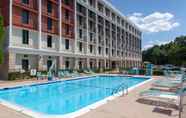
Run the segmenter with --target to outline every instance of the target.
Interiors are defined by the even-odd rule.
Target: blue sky
[[[138,25],[143,31],[143,39],[142,43],[143,45],[143,49],[145,49],[152,46],[156,44],[163,44],[169,42],[175,38],[176,37],[182,35],[186,35],[186,0],[107,0],[109,1],[126,16]]]

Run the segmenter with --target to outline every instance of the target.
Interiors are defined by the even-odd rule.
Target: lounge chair
[[[76,71],[74,71],[71,73],[72,77],[77,77],[81,75]]]
[[[65,77],[64,72],[60,70],[59,72],[58,70],[58,77],[61,78]]]
[[[90,70],[86,69],[82,71],[86,74],[90,74],[92,73],[88,71]]]
[[[94,72],[90,69],[87,70],[91,73],[89,74],[95,74],[95,72]]]
[[[36,74],[37,80],[42,80],[46,78],[48,76],[46,75],[41,73],[43,72],[37,72]]]
[[[181,108],[180,101],[181,96],[183,92],[180,88],[178,91],[174,92],[165,92],[158,90],[147,90],[140,93],[140,99],[147,100],[154,102],[156,103],[153,105],[158,106],[163,106],[168,108],[169,107],[174,105],[175,106],[177,107],[175,108]]]

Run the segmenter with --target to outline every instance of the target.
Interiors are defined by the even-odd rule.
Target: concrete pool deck
[[[178,118],[178,111],[172,109],[172,114],[170,115],[166,114],[166,113],[161,111],[161,112],[157,110],[155,106],[148,105],[140,103],[139,103],[136,101],[139,97],[139,92],[146,90],[151,86],[152,81],[149,82],[136,88],[130,92],[127,96],[119,97],[95,109],[89,110],[91,111],[77,118]],[[7,108],[6,106],[0,105],[0,118],[30,118],[30,117],[20,112]],[[5,87],[7,87],[26,84],[37,83],[46,82],[46,80],[40,81],[30,80],[32,81],[16,82],[0,82],[0,88]],[[153,77],[154,81],[155,80],[158,78],[163,78],[161,77]]]

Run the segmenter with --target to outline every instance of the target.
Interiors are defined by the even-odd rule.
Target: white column
[[[44,58],[43,55],[39,55],[38,58],[39,58],[38,61],[38,69],[39,71],[43,71],[44,70],[43,66],[44,62]]]
[[[87,68],[90,68],[90,58],[87,57]]]
[[[77,8],[76,1],[77,0],[74,0],[74,10],[75,8],[74,13],[74,21],[75,19],[74,24],[74,34],[75,32],[74,37],[74,52],[76,55],[77,47],[77,40],[78,36],[77,27],[77,13],[76,6]],[[76,58],[75,59],[76,61]]]
[[[63,64],[64,61],[63,56],[59,56],[59,68],[62,69],[64,68],[64,62]]]
[[[75,69],[79,69],[79,65],[78,62],[79,62],[77,57],[76,59],[75,57]]]
[[[87,27],[87,31],[86,38],[87,36],[86,49],[86,54],[87,56],[89,51],[87,50],[89,50],[88,46],[89,48],[88,44],[89,46],[89,17],[88,12],[89,14],[87,7],[86,10],[87,14],[86,12],[86,19],[87,17],[86,21]]]
[[[62,49],[62,8],[61,10],[62,6],[62,1],[60,0],[58,0],[59,4],[58,12],[59,14],[59,53]]]
[[[42,47],[42,0],[37,1],[39,2],[38,6],[39,4],[39,14],[38,18],[39,30],[39,35],[38,48],[41,49]]]
[[[11,42],[12,38],[12,6],[13,2],[14,1],[10,0],[10,2],[9,6],[10,4],[9,9],[9,46],[11,47],[12,46]]]

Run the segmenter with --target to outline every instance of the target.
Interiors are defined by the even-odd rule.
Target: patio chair
[[[59,71],[58,72],[58,77],[61,78],[65,77],[65,76],[62,70],[61,70]]]
[[[184,90],[180,89],[175,92],[165,92],[158,90],[147,90],[140,93],[140,100],[143,100],[143,102],[147,101],[151,101],[151,105],[152,104],[156,106],[162,106],[168,108],[172,108],[170,107],[174,106],[174,108],[179,109],[183,107],[180,104],[180,99],[183,92],[183,91]]]
[[[74,71],[71,73],[72,77],[77,77],[81,75],[76,71]]]
[[[91,74],[91,71],[90,73],[88,69],[84,69],[83,72],[86,74]]]
[[[48,76],[46,75],[41,73],[43,72],[37,72],[36,74],[37,80],[42,80],[46,78]]]

